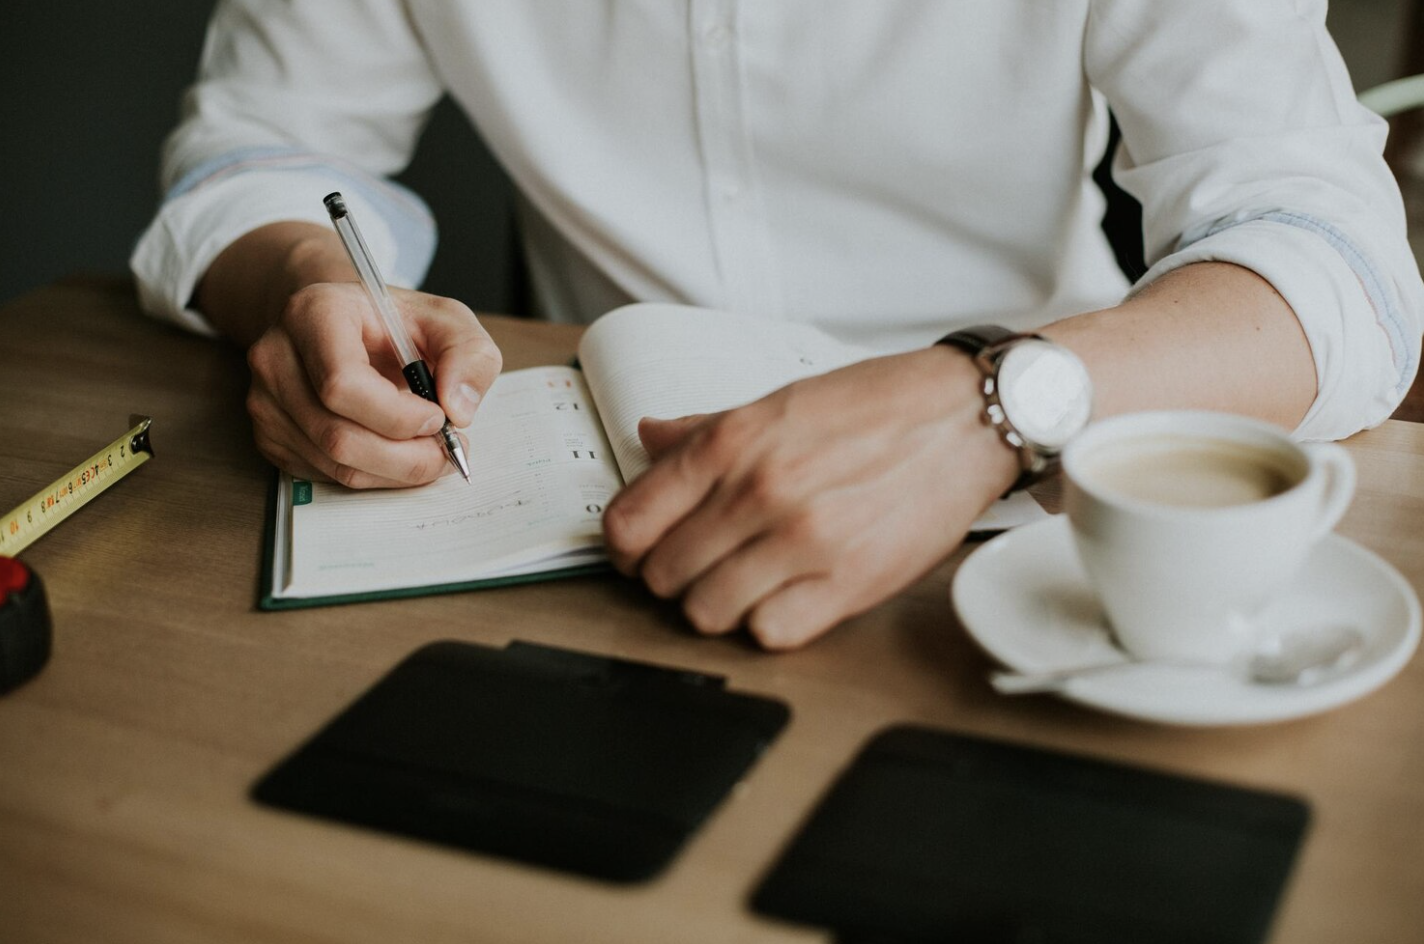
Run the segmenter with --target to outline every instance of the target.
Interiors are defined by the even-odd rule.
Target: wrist
[[[216,329],[244,345],[250,344],[278,318],[292,294],[313,283],[324,281],[352,281],[354,272],[335,231],[314,223],[290,221],[264,225],[238,238],[217,255],[196,287],[193,302]]]
[[[983,376],[968,354],[955,348],[937,344],[908,356],[919,358],[929,376],[925,395],[947,427],[946,434],[958,449],[964,449],[979,458],[978,463],[987,479],[993,483],[995,496],[1009,491],[1022,472],[1017,451],[1003,439],[987,419],[982,392]]]
[[[293,228],[285,237],[276,283],[284,299],[310,285],[327,282],[354,282],[356,275],[353,266],[336,233],[330,229],[312,224],[291,224]]]
[[[1018,333],[992,324],[956,330],[936,343],[964,354],[979,376],[983,420],[1017,457],[1020,473],[1008,491],[1020,490],[1056,471],[1063,447],[1087,424],[1092,414],[1093,387],[1085,365],[1073,352],[1037,334]]]

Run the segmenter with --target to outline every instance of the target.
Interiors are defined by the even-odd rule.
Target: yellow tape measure
[[[130,417],[131,429],[0,519],[0,555],[15,556],[110,486],[153,456],[149,436],[150,417],[134,415]]]

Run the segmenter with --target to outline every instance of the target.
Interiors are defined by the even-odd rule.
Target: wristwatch
[[[1056,470],[1062,449],[1090,420],[1092,409],[1092,383],[1085,366],[1073,352],[1037,334],[1015,332],[993,325],[957,330],[935,342],[964,350],[982,374],[981,392],[985,403],[983,418],[1018,455],[1021,473],[1008,492],[1025,488]]]

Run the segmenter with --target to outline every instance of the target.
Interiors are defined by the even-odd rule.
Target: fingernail
[[[434,435],[440,431],[444,424],[444,418],[437,416],[431,418],[420,428],[420,435],[430,436]]]
[[[470,385],[462,383],[455,389],[450,406],[458,421],[461,426],[468,424],[472,418],[481,398],[479,392]]]

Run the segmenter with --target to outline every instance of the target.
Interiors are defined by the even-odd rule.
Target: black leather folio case
[[[722,678],[515,641],[503,649],[446,640],[418,649],[253,787],[253,798],[264,804],[613,881],[646,880],[663,868],[781,730],[790,714],[783,702],[726,690]]]
[[[1065,944],[1230,944],[1263,941],[1307,822],[1307,807],[1295,798],[914,726],[901,726],[878,734],[836,782],[757,890],[752,906],[765,914],[835,929],[841,942],[947,942]]]

